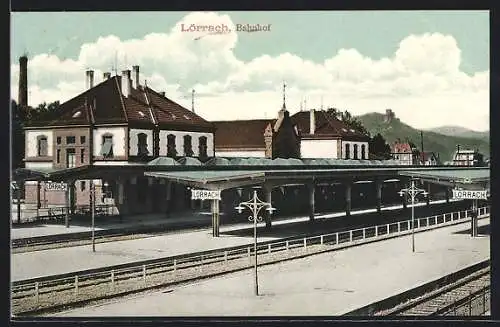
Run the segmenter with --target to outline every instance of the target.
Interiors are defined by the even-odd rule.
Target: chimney
[[[135,66],[132,66],[133,71],[134,83],[134,87],[137,88],[138,88],[139,84],[139,66],[137,65],[133,65]]]
[[[87,70],[86,73],[86,90],[93,88],[93,83],[94,71],[92,70]]]
[[[160,95],[164,97],[165,97],[165,91],[163,91],[159,92]]]
[[[310,134],[314,134],[315,132],[315,109],[311,109],[310,112]]]
[[[103,80],[107,80],[111,78],[111,73],[109,72],[104,72],[103,75]]]
[[[19,84],[18,99],[18,103],[20,107],[26,107],[28,104],[28,89],[27,72],[27,68],[28,60],[27,56],[24,55],[19,58],[20,73],[19,71]]]
[[[129,70],[125,70],[123,71],[122,72],[121,85],[121,89],[123,96],[128,97],[131,91],[131,77],[130,79],[131,71]]]

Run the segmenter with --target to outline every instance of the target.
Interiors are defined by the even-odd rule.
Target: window
[[[47,137],[43,135],[37,137],[38,156],[47,156],[48,154],[48,146]]]
[[[69,168],[75,167],[75,149],[71,148],[70,148],[66,150],[66,167]]]
[[[199,137],[199,157],[202,158],[206,158],[207,156],[207,138],[206,136],[203,136]]]
[[[184,155],[187,157],[189,157],[193,155],[194,154],[192,148],[192,139],[190,135],[185,135],[184,138]]]
[[[345,159],[349,159],[350,157],[350,144],[346,143],[348,144],[345,144]]]
[[[84,136],[80,136],[80,144],[85,144],[86,140],[86,137]]]
[[[61,138],[59,135],[56,139],[57,144],[60,145],[61,143]]]
[[[76,142],[76,137],[74,136],[67,136],[66,139],[66,144],[75,144]]]
[[[86,184],[85,181],[80,181],[80,187],[81,191],[85,191]]]
[[[142,156],[146,156],[150,153],[149,152],[147,148],[147,135],[144,133],[140,133],[136,136],[138,137],[138,142],[137,147],[138,151],[137,155]]]
[[[366,156],[366,147],[363,143],[361,146],[361,159],[367,159]],[[399,159],[399,157],[398,155],[396,159]]]
[[[106,157],[112,157],[113,155],[113,135],[109,134],[106,134],[102,136],[102,143],[100,155]]]
[[[85,149],[81,149],[80,158],[80,163],[83,164],[84,164],[85,160]]]
[[[57,149],[56,163],[60,163],[60,156],[61,150],[59,149]]]
[[[167,156],[169,157],[173,157],[177,156],[176,145],[176,136],[172,134],[168,134],[170,135],[167,135]]]
[[[358,144],[354,144],[353,147],[353,159],[358,159]]]

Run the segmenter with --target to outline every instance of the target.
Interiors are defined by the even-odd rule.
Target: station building
[[[165,96],[163,92],[158,92],[139,82],[139,66],[133,66],[133,79],[130,70],[124,70],[121,76],[105,73],[101,82],[94,86],[94,72],[90,70],[86,72],[87,90],[62,104],[59,109],[60,115],[57,119],[47,122],[37,122],[25,128],[26,141],[25,160],[25,167],[29,169],[39,169],[47,171],[90,165],[99,166],[124,166],[132,164],[146,164],[155,158],[162,156],[177,159],[182,157],[195,158],[203,161],[214,156],[214,125]],[[179,193],[184,197],[185,190],[174,185],[168,191],[165,185],[154,185],[154,179],[141,176],[108,176],[110,177],[93,181],[96,186],[96,204],[107,204],[119,201],[121,213],[146,212],[161,211],[167,193]],[[63,206],[66,202],[64,191],[47,191],[46,183],[32,181],[25,184],[25,203],[45,207],[55,205]],[[88,205],[90,200],[90,184],[88,180],[76,180],[73,185],[74,191],[72,202],[76,205]]]

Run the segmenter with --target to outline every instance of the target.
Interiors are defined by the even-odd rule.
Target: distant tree
[[[23,166],[23,161],[25,149],[25,137],[23,128],[24,128],[26,116],[26,110],[17,105],[16,101],[11,100],[11,144],[12,148],[11,167],[13,169]]]
[[[370,154],[379,159],[390,159],[391,157],[391,149],[389,145],[388,145],[386,141],[380,133],[379,133],[370,139],[369,144],[369,150]]]
[[[360,120],[353,116],[350,112],[346,110],[343,112],[335,108],[328,108],[326,112],[331,117],[335,119],[339,119],[340,120],[348,126],[348,127],[353,129],[364,135],[370,136],[369,132],[366,129],[363,125]]]

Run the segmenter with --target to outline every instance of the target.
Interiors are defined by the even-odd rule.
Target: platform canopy
[[[403,170],[399,172],[399,175],[416,179],[431,183],[438,184],[466,189],[490,189],[490,168],[485,168],[474,168],[451,170]]]

